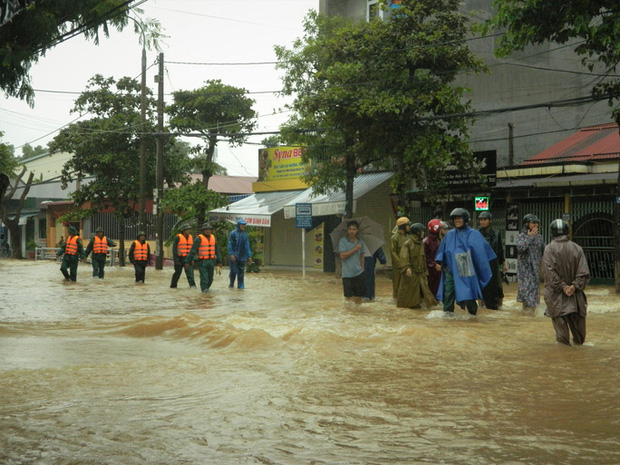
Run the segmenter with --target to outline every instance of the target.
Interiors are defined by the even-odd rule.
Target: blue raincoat
[[[483,299],[482,290],[489,282],[492,276],[492,270],[489,262],[497,256],[480,232],[466,225],[460,229],[456,228],[449,231],[441,242],[434,261],[441,262],[442,268],[450,270],[454,278],[456,302]],[[442,273],[437,299],[443,301],[445,273]]]

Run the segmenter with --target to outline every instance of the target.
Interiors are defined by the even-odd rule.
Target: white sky
[[[290,45],[294,39],[303,36],[302,20],[310,9],[318,9],[318,0],[149,0],[139,7],[144,10],[144,17],[159,19],[167,37],[162,47],[166,64],[164,87],[166,103],[171,103],[173,91],[198,89],[209,79],[221,79],[224,84],[245,88],[256,102],[254,108],[259,115],[257,131],[275,131],[287,118],[288,114],[279,111],[287,100],[268,92],[280,90],[281,86],[280,73],[273,65],[184,65],[171,62],[214,63],[276,62],[273,45]],[[31,69],[32,85],[36,92],[35,106],[32,110],[25,102],[12,98],[0,98],[0,130],[4,132],[3,142],[15,145],[17,155],[21,155],[21,146],[25,144],[46,146],[63,126],[75,120],[79,115],[70,113],[75,99],[86,87],[88,80],[97,73],[117,79],[125,76],[140,79],[142,48],[131,26],[121,33],[112,29],[110,39],[102,38],[98,47],[79,36],[63,43],[50,51]],[[246,144],[241,147],[231,147],[221,142],[218,146],[218,162],[228,169],[228,175],[257,176],[257,145]],[[147,84],[156,96],[158,86],[155,82],[157,51],[147,51]],[[248,141],[257,143],[267,136],[253,136]]]

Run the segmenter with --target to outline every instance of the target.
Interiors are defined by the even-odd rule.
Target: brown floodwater
[[[382,272],[377,276],[377,301],[356,306],[343,303],[340,281],[330,274],[311,272],[303,280],[300,271],[272,270],[246,276],[246,290],[227,289],[226,269],[207,295],[185,288],[169,289],[172,270],[147,269],[146,285],[134,285],[132,267],[107,269],[105,280],[92,280],[90,266],[80,264],[77,283],[63,282],[58,263],[0,260],[0,464],[141,464],[562,464],[619,464],[620,456],[620,301],[611,287],[593,287],[587,292],[590,304],[586,345],[577,348],[557,345],[549,318],[523,314],[515,301],[516,285],[506,286],[507,299],[502,311],[483,310],[471,318],[458,309],[456,319],[444,319],[440,309],[397,309],[391,297],[391,283]]]

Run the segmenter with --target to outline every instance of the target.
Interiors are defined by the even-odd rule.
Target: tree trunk
[[[11,258],[18,259],[23,259],[24,257],[22,253],[21,246],[21,238],[22,240],[21,228],[19,225],[19,216],[15,216],[17,217],[11,220],[3,219],[3,221],[10,233],[11,243]]]
[[[346,174],[345,197],[345,218],[353,218],[353,206],[354,198],[353,196],[354,192],[353,187],[356,173],[355,166],[355,156],[352,154],[346,154],[345,157]]]
[[[618,166],[618,177],[616,189],[616,196],[614,206],[615,219],[614,228],[614,254],[615,268],[615,288],[616,294],[620,294],[620,159],[619,157]],[[619,128],[619,134],[620,132],[620,112],[616,114],[615,118]]]
[[[12,258],[23,258],[21,250],[21,230],[19,222],[23,206],[32,184],[34,173],[30,172],[28,179],[19,198],[17,207],[14,213],[14,219],[8,219],[9,213],[7,207],[9,200],[11,200],[17,189],[22,178],[26,171],[25,165],[21,172],[17,177],[13,186],[8,186],[5,193],[2,197],[0,203],[0,210],[2,221],[10,231],[11,240]]]
[[[124,268],[125,264],[125,219],[124,215],[120,215],[119,218],[119,235],[118,233],[119,239],[119,266]]]

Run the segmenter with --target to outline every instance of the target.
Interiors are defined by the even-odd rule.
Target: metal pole
[[[139,167],[140,196],[139,199],[139,218],[140,230],[146,230],[146,191],[146,133],[146,50],[143,46],[142,55],[141,96],[140,106],[141,110],[141,125]]]
[[[302,276],[304,280],[306,276],[306,263],[305,242],[305,229],[301,227],[302,243]]]
[[[157,78],[158,86],[158,100],[157,104],[158,126],[158,135],[156,141],[157,168],[156,175],[156,246],[157,250],[156,259],[156,270],[163,270],[163,212],[160,205],[163,193],[164,175],[164,164],[163,160],[164,144],[163,128],[164,118],[164,53],[159,53],[159,69]]]

